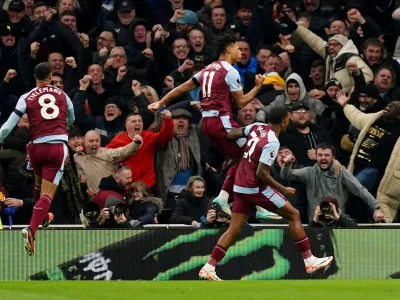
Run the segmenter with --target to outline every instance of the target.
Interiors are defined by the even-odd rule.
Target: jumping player
[[[27,146],[27,150],[34,173],[35,177],[34,199],[36,203],[33,209],[33,213],[29,226],[21,231],[22,235],[25,241],[25,250],[31,257],[34,253],[34,237],[38,227],[42,223],[42,227],[47,227],[52,220],[52,214],[48,213],[50,205],[63,174],[64,165],[67,159],[68,153],[67,145],[68,139],[67,128],[72,125],[75,119],[73,105],[68,96],[60,89],[51,85],[52,77],[51,69],[49,63],[40,63],[35,67],[34,74],[36,81],[36,88],[21,96],[16,106],[15,110],[10,116],[6,123],[0,128],[0,143],[5,139],[24,113],[28,115],[29,124],[30,142]]]
[[[217,147],[221,150],[224,155],[234,158],[240,158],[242,155],[242,147],[245,143],[245,139],[241,138],[235,141],[231,140],[227,138],[228,133],[234,128],[240,127],[233,118],[232,111],[232,99],[234,105],[239,109],[244,107],[253,100],[261,88],[264,80],[263,75],[256,75],[255,80],[255,86],[251,91],[244,95],[240,79],[240,74],[232,65],[240,61],[242,54],[234,34],[229,32],[218,34],[214,42],[216,53],[219,54],[219,60],[212,63],[183,84],[175,88],[159,101],[149,105],[148,109],[154,112],[178,97],[200,86],[201,92],[202,126],[202,130]],[[233,192],[233,178],[236,165],[230,170],[226,183],[224,185],[220,194],[214,201],[218,203],[224,212],[230,215],[231,211],[228,205],[228,200],[229,194]]]
[[[199,278],[209,280],[220,280],[215,271],[216,266],[224,257],[230,245],[234,242],[242,227],[247,221],[250,214],[259,206],[275,213],[288,220],[290,233],[304,260],[306,271],[312,273],[327,266],[333,261],[333,257],[317,258],[312,255],[309,241],[302,226],[299,212],[284,198],[292,195],[297,191],[290,187],[283,187],[270,176],[270,169],[276,158],[280,145],[277,136],[286,129],[289,119],[286,108],[282,106],[271,109],[268,116],[269,124],[256,123],[248,126],[243,130],[235,129],[229,133],[228,138],[235,139],[247,135],[247,142],[235,176],[234,195],[234,201],[231,222],[227,231],[221,236],[208,261],[199,272]]]

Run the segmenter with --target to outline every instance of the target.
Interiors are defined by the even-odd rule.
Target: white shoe
[[[330,257],[317,258],[316,256],[312,264],[309,264],[305,266],[306,270],[307,273],[311,274],[315,272],[320,269],[323,269],[329,266],[333,261],[333,256],[328,256]]]
[[[258,219],[271,220],[281,220],[282,218],[282,217],[261,207],[259,206],[257,206],[256,218]]]
[[[219,278],[216,273],[215,270],[206,270],[204,267],[200,270],[199,275],[199,279],[204,280],[217,281],[221,281],[223,280]]]
[[[220,198],[216,197],[213,201],[213,205],[217,205],[224,213],[230,216],[232,215],[232,213],[229,204],[227,200],[224,200]]]

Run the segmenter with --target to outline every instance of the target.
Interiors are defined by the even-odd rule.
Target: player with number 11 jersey
[[[30,142],[27,146],[27,150],[34,173],[35,177],[34,199],[36,203],[34,207],[31,221],[29,227],[22,230],[22,235],[26,243],[24,248],[29,255],[34,255],[34,236],[39,225],[42,224],[43,228],[47,227],[53,218],[52,214],[48,213],[50,205],[63,174],[64,165],[68,157],[68,150],[67,146],[68,138],[67,128],[72,125],[75,119],[73,106],[71,101],[67,95],[60,89],[51,85],[52,75],[49,63],[40,63],[35,68],[36,88],[21,96],[17,103],[16,108],[7,121],[0,129],[0,143],[5,139],[18,122],[22,115],[26,113],[29,121],[29,128]]]
[[[214,41],[215,50],[219,57],[218,61],[213,62],[198,73],[194,77],[183,84],[175,88],[159,101],[148,106],[149,110],[156,111],[178,97],[200,86],[202,117],[202,130],[206,134],[213,144],[215,144],[223,154],[231,157],[238,158],[242,156],[242,152],[241,148],[245,142],[244,138],[234,141],[227,138],[228,133],[234,128],[240,127],[234,120],[232,114],[232,106],[235,105],[239,110],[252,101],[262,86],[264,79],[263,75],[257,75],[255,79],[255,87],[244,96],[239,73],[232,65],[241,61],[241,51],[234,34],[230,32],[218,34]]]

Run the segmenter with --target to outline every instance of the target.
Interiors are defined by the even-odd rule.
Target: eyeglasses
[[[124,58],[127,57],[123,54],[112,54],[111,57],[114,58]]]
[[[185,49],[189,47],[186,45],[177,45],[172,48],[177,49]]]
[[[108,110],[117,109],[117,106],[115,105],[107,105],[106,107],[105,105],[105,110]]]

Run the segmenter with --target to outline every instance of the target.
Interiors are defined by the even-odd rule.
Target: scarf
[[[189,168],[190,166],[190,160],[189,145],[187,136],[184,136],[180,137],[175,137],[178,142],[178,171],[183,171]]]

